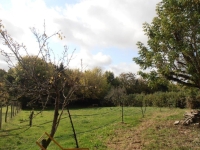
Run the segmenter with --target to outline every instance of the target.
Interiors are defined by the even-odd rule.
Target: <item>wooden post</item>
[[[32,122],[34,113],[34,109],[33,109],[30,114],[29,118],[29,120],[30,118],[29,123],[30,128],[32,126]]]
[[[5,122],[7,122],[8,111],[9,105],[7,101],[6,103],[6,109],[5,118]]]
[[[0,105],[0,131],[2,128],[2,102]]]
[[[13,116],[15,116],[15,102],[13,102]]]
[[[19,112],[19,102],[17,102],[17,115]]]
[[[76,142],[76,148],[79,148],[78,141],[76,135],[75,129],[73,123],[70,112],[68,107],[67,106],[67,111],[69,116],[71,125],[73,130],[75,142]]]
[[[123,102],[121,103],[122,111],[122,123],[124,123],[124,111],[123,106]]]
[[[12,114],[13,109],[12,102],[11,103],[11,119],[13,116],[13,112]]]
[[[15,102],[13,102],[13,116],[15,116]]]
[[[17,100],[15,103],[15,117],[17,114]]]
[[[21,107],[21,103],[19,101],[18,103],[18,112],[20,112]]]

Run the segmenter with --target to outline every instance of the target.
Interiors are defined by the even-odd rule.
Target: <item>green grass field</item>
[[[79,147],[88,148],[91,150],[97,150],[95,149],[104,150],[125,149],[129,147],[134,149],[134,146],[138,146],[143,149],[160,149],[162,146],[164,150],[170,147],[164,146],[163,139],[164,137],[166,141],[170,140],[171,134],[177,132],[176,127],[171,129],[171,125],[169,130],[162,125],[171,124],[176,120],[182,119],[185,110],[181,109],[175,109],[163,108],[161,112],[159,108],[148,108],[143,119],[140,108],[130,107],[124,107],[124,123],[122,123],[121,111],[121,107],[104,107],[102,108],[96,108],[74,109],[70,110],[74,124],[79,145]],[[33,119],[33,126],[29,128],[29,117],[30,111],[23,110],[13,118],[11,120],[10,118],[8,123],[3,123],[3,128],[0,132],[1,139],[0,142],[0,150],[36,150],[41,149],[37,146],[36,142],[45,132],[49,133],[51,128],[51,122],[53,115],[53,111],[49,110],[48,111],[44,111]],[[73,137],[73,133],[67,112],[67,110],[63,115],[63,116],[58,129],[56,133],[54,138],[62,147],[67,148],[72,148],[76,147],[75,141]],[[49,150],[53,150],[60,149],[52,141],[48,149]],[[136,145],[133,145],[133,141],[138,140]],[[37,112],[35,110],[35,115]],[[173,146],[170,145],[168,141],[168,145]],[[159,130],[155,129],[159,128]],[[161,140],[160,135],[162,138]]]

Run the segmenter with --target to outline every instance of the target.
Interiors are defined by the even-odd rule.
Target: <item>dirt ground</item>
[[[197,124],[193,124],[189,126],[183,126],[182,124],[176,125],[174,125],[174,120],[164,120],[160,119],[160,120],[156,119],[155,120],[156,116],[154,116],[150,119],[142,119],[140,124],[136,127],[131,127],[127,124],[124,124],[120,123],[122,127],[121,129],[115,131],[115,132],[112,136],[107,142],[107,146],[109,150],[140,150],[147,149],[145,150],[154,149],[164,150],[173,149],[177,149],[175,150],[182,149],[190,149],[195,150],[200,149],[200,129],[198,125]],[[163,114],[160,118],[166,117],[166,114]]]
[[[134,149],[141,150],[143,146],[142,134],[143,130],[144,130],[150,126],[152,125],[147,123],[149,122],[142,122],[142,123],[137,129],[133,128],[128,129],[124,130],[125,129],[117,130],[115,133],[111,138],[108,143],[108,145],[107,145],[109,150],[132,150]],[[125,126],[126,126],[126,124],[122,125]]]

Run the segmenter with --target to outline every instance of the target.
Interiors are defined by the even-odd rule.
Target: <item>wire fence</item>
[[[137,111],[133,111],[132,108],[127,108],[121,109],[121,107],[117,107],[113,108],[114,107],[108,107],[108,108],[101,110],[103,108],[93,108],[93,113],[92,113],[87,110],[91,110],[91,108],[85,110],[80,114],[77,110],[75,114],[73,110],[72,111],[71,116],[73,120],[73,122],[75,126],[76,131],[76,135],[80,136],[85,134],[86,133],[91,133],[98,132],[98,130],[102,130],[103,128],[110,127],[114,124],[122,121],[121,117],[126,117],[133,116],[137,113],[141,113],[141,109],[137,109]],[[6,131],[8,134],[6,136],[11,136],[22,135],[28,131],[33,127],[35,131],[36,130],[42,127],[50,126],[52,125],[52,121],[51,119],[43,121],[37,122],[36,122],[34,120],[38,117],[38,116],[34,118],[33,122],[35,123],[31,126],[30,127],[28,123],[30,120],[30,116],[31,110],[28,114],[28,111],[26,114],[26,118],[21,121],[20,123],[16,124],[12,124],[12,121],[7,123],[13,126],[14,128],[7,130]],[[69,133],[63,132],[59,135],[55,135],[54,139],[58,140],[72,138],[74,137],[74,133],[67,132]],[[65,125],[70,123],[66,121],[70,119],[66,111],[61,119],[62,124],[62,126],[66,126],[70,130],[70,124],[69,126]],[[10,132],[9,134],[9,130],[11,131],[15,131],[15,133]],[[81,127],[81,128],[78,127],[82,126]],[[3,132],[5,132],[4,131],[0,131]]]
[[[78,134],[91,131],[97,129],[108,126],[115,122],[120,121],[120,120],[122,116],[120,116],[122,112],[121,112],[122,110],[120,108],[116,109],[109,108],[111,109],[106,112],[101,113],[87,114],[76,114],[70,115],[75,118],[79,117],[83,117],[100,116],[103,117],[101,118],[108,117],[108,115],[114,112],[118,112],[118,118],[117,115],[113,118],[116,118],[114,119],[108,123],[105,124],[101,126],[97,127],[96,128],[81,132],[77,133]],[[17,126],[23,127],[30,126],[26,123],[29,122],[30,118],[28,116],[27,118],[21,121],[20,120],[20,124],[14,124],[11,122],[8,123],[16,127]],[[141,110],[137,109],[139,110],[136,112],[131,112],[129,108],[129,110],[124,109],[123,116],[134,116],[135,114],[139,114]],[[50,121],[45,121],[45,122],[32,125],[32,127],[40,127],[46,124],[48,124],[52,123],[52,120],[48,120]],[[62,117],[61,120],[68,118],[70,117],[66,116],[64,117]],[[9,117],[9,119],[10,119],[16,115],[16,113],[14,113],[15,115]],[[77,119],[73,121],[74,123],[78,121],[76,120],[80,120],[78,119]],[[10,115],[13,114],[10,110],[9,113]],[[18,130],[15,128],[11,129],[9,130]],[[2,113],[2,117],[3,115],[5,113]],[[13,107],[15,106],[11,106],[9,107]],[[98,121],[100,118],[98,117]],[[18,112],[19,114],[19,111]]]
[[[21,103],[16,101],[11,101],[11,102],[7,104],[3,103],[0,103],[0,131],[2,128],[2,126],[5,122],[6,123],[18,114],[21,110]]]
[[[83,116],[96,116],[108,114],[111,112],[109,111],[107,112],[106,112],[99,114],[90,114],[80,115],[81,114],[74,115],[70,115],[73,116],[80,116],[78,117]],[[116,110],[115,109],[115,111],[116,111]]]

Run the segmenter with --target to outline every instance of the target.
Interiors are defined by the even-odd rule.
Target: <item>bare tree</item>
[[[24,45],[17,42],[12,38],[4,28],[2,23],[0,20],[0,42],[4,45],[2,49],[0,49],[1,55],[3,55],[8,65],[11,69],[14,68],[14,73],[12,75],[14,79],[13,81],[6,80],[6,83],[9,88],[16,91],[17,98],[24,96],[33,97],[29,103],[31,105],[37,101],[42,104],[42,110],[44,110],[47,104],[50,100],[54,100],[54,115],[52,121],[52,125],[50,133],[51,137],[55,137],[54,136],[58,127],[64,110],[69,103],[74,98],[74,92],[80,87],[79,80],[80,74],[79,72],[73,73],[73,77],[70,71],[67,71],[69,67],[69,64],[73,54],[71,55],[68,54],[68,49],[65,45],[63,53],[61,58],[56,58],[54,52],[49,46],[48,42],[53,36],[57,36],[61,39],[63,38],[60,32],[56,32],[49,36],[47,36],[44,23],[44,31],[41,35],[35,28],[31,28],[31,30],[36,39],[38,44],[38,48],[36,56],[32,56]],[[47,148],[51,141],[49,137],[46,141],[44,148]],[[44,69],[38,71],[38,65],[41,65]],[[20,80],[16,77],[19,76],[20,71]],[[40,60],[41,63],[38,63],[38,60]]]

